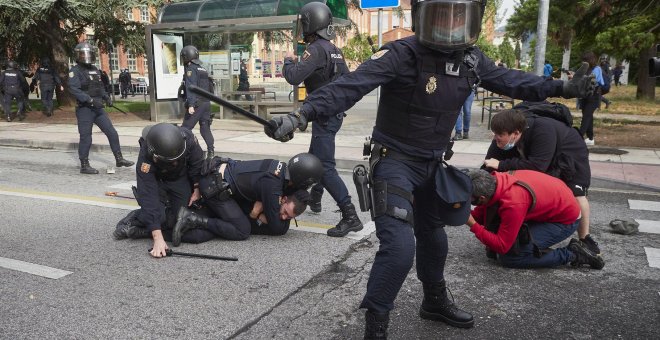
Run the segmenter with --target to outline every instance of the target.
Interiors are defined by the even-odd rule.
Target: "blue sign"
[[[400,5],[400,1],[398,0],[360,0],[360,7],[363,9],[373,9],[384,8],[399,7]]]

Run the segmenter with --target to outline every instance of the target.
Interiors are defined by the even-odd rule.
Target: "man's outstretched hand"
[[[279,116],[272,118],[269,122],[270,126],[264,127],[264,132],[270,137],[282,142],[286,142],[292,139],[296,129],[303,131],[306,129],[308,124],[307,119],[303,112],[298,109],[297,110],[285,116]]]
[[[594,76],[586,74],[589,68],[589,64],[587,62],[583,62],[581,66],[575,73],[572,78],[568,81],[564,81],[562,97],[566,99],[575,98],[585,98],[591,95],[595,91],[596,85],[596,81]]]

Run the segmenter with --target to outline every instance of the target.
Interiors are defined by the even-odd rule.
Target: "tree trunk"
[[[56,90],[57,99],[60,106],[65,106],[72,107],[76,105],[75,99],[70,94],[68,88],[68,83],[69,57],[66,50],[73,47],[66,46],[66,42],[62,33],[61,21],[55,10],[52,10],[48,18],[43,31],[44,36],[48,37],[51,45],[53,56],[53,65],[63,83],[64,91],[61,91],[58,87]]]
[[[569,38],[568,42],[564,48],[564,50],[562,58],[562,69],[567,70],[570,68],[570,59],[572,43],[572,38]],[[560,78],[565,81],[568,80],[568,76],[565,72],[561,71],[560,72]]]
[[[639,65],[637,77],[638,79],[637,84],[636,99],[642,99],[655,100],[655,86],[656,82],[655,78],[649,78],[649,67],[648,63],[651,58],[655,56],[656,52],[656,48],[654,45],[653,47],[640,51]]]

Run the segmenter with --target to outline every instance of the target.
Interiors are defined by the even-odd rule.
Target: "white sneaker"
[[[585,144],[588,146],[594,146],[595,144],[594,139],[585,139]]]

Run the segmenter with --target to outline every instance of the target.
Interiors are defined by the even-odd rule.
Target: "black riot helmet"
[[[287,166],[288,178],[295,189],[308,189],[312,184],[320,182],[323,172],[323,167],[320,160],[315,156],[309,153],[301,153],[292,157],[289,161]]]
[[[189,62],[193,62],[198,63],[197,61],[199,57],[199,52],[198,50],[195,46],[189,45],[184,47],[183,48],[180,53],[181,64],[185,65]]]
[[[328,6],[320,2],[310,2],[302,7],[298,15],[297,28],[297,33],[300,39],[315,33],[326,40],[331,40],[336,36],[332,24],[332,13]]]
[[[172,162],[177,160],[185,154],[187,146],[185,136],[178,126],[168,123],[160,123],[143,130],[143,136],[147,144],[147,149],[150,156],[156,161]]]
[[[412,28],[419,42],[429,48],[440,51],[448,51],[463,50],[475,44],[480,34],[482,20],[487,0],[411,0]]]
[[[93,65],[96,61],[96,52],[93,46],[86,42],[82,42],[75,46],[74,51],[75,59],[78,64],[89,65]]]
[[[49,57],[42,57],[40,61],[41,66],[44,67],[49,67],[50,65],[50,61]]]
[[[13,60],[9,60],[6,65],[7,69],[10,70],[18,70],[19,68],[19,66],[17,62]]]

